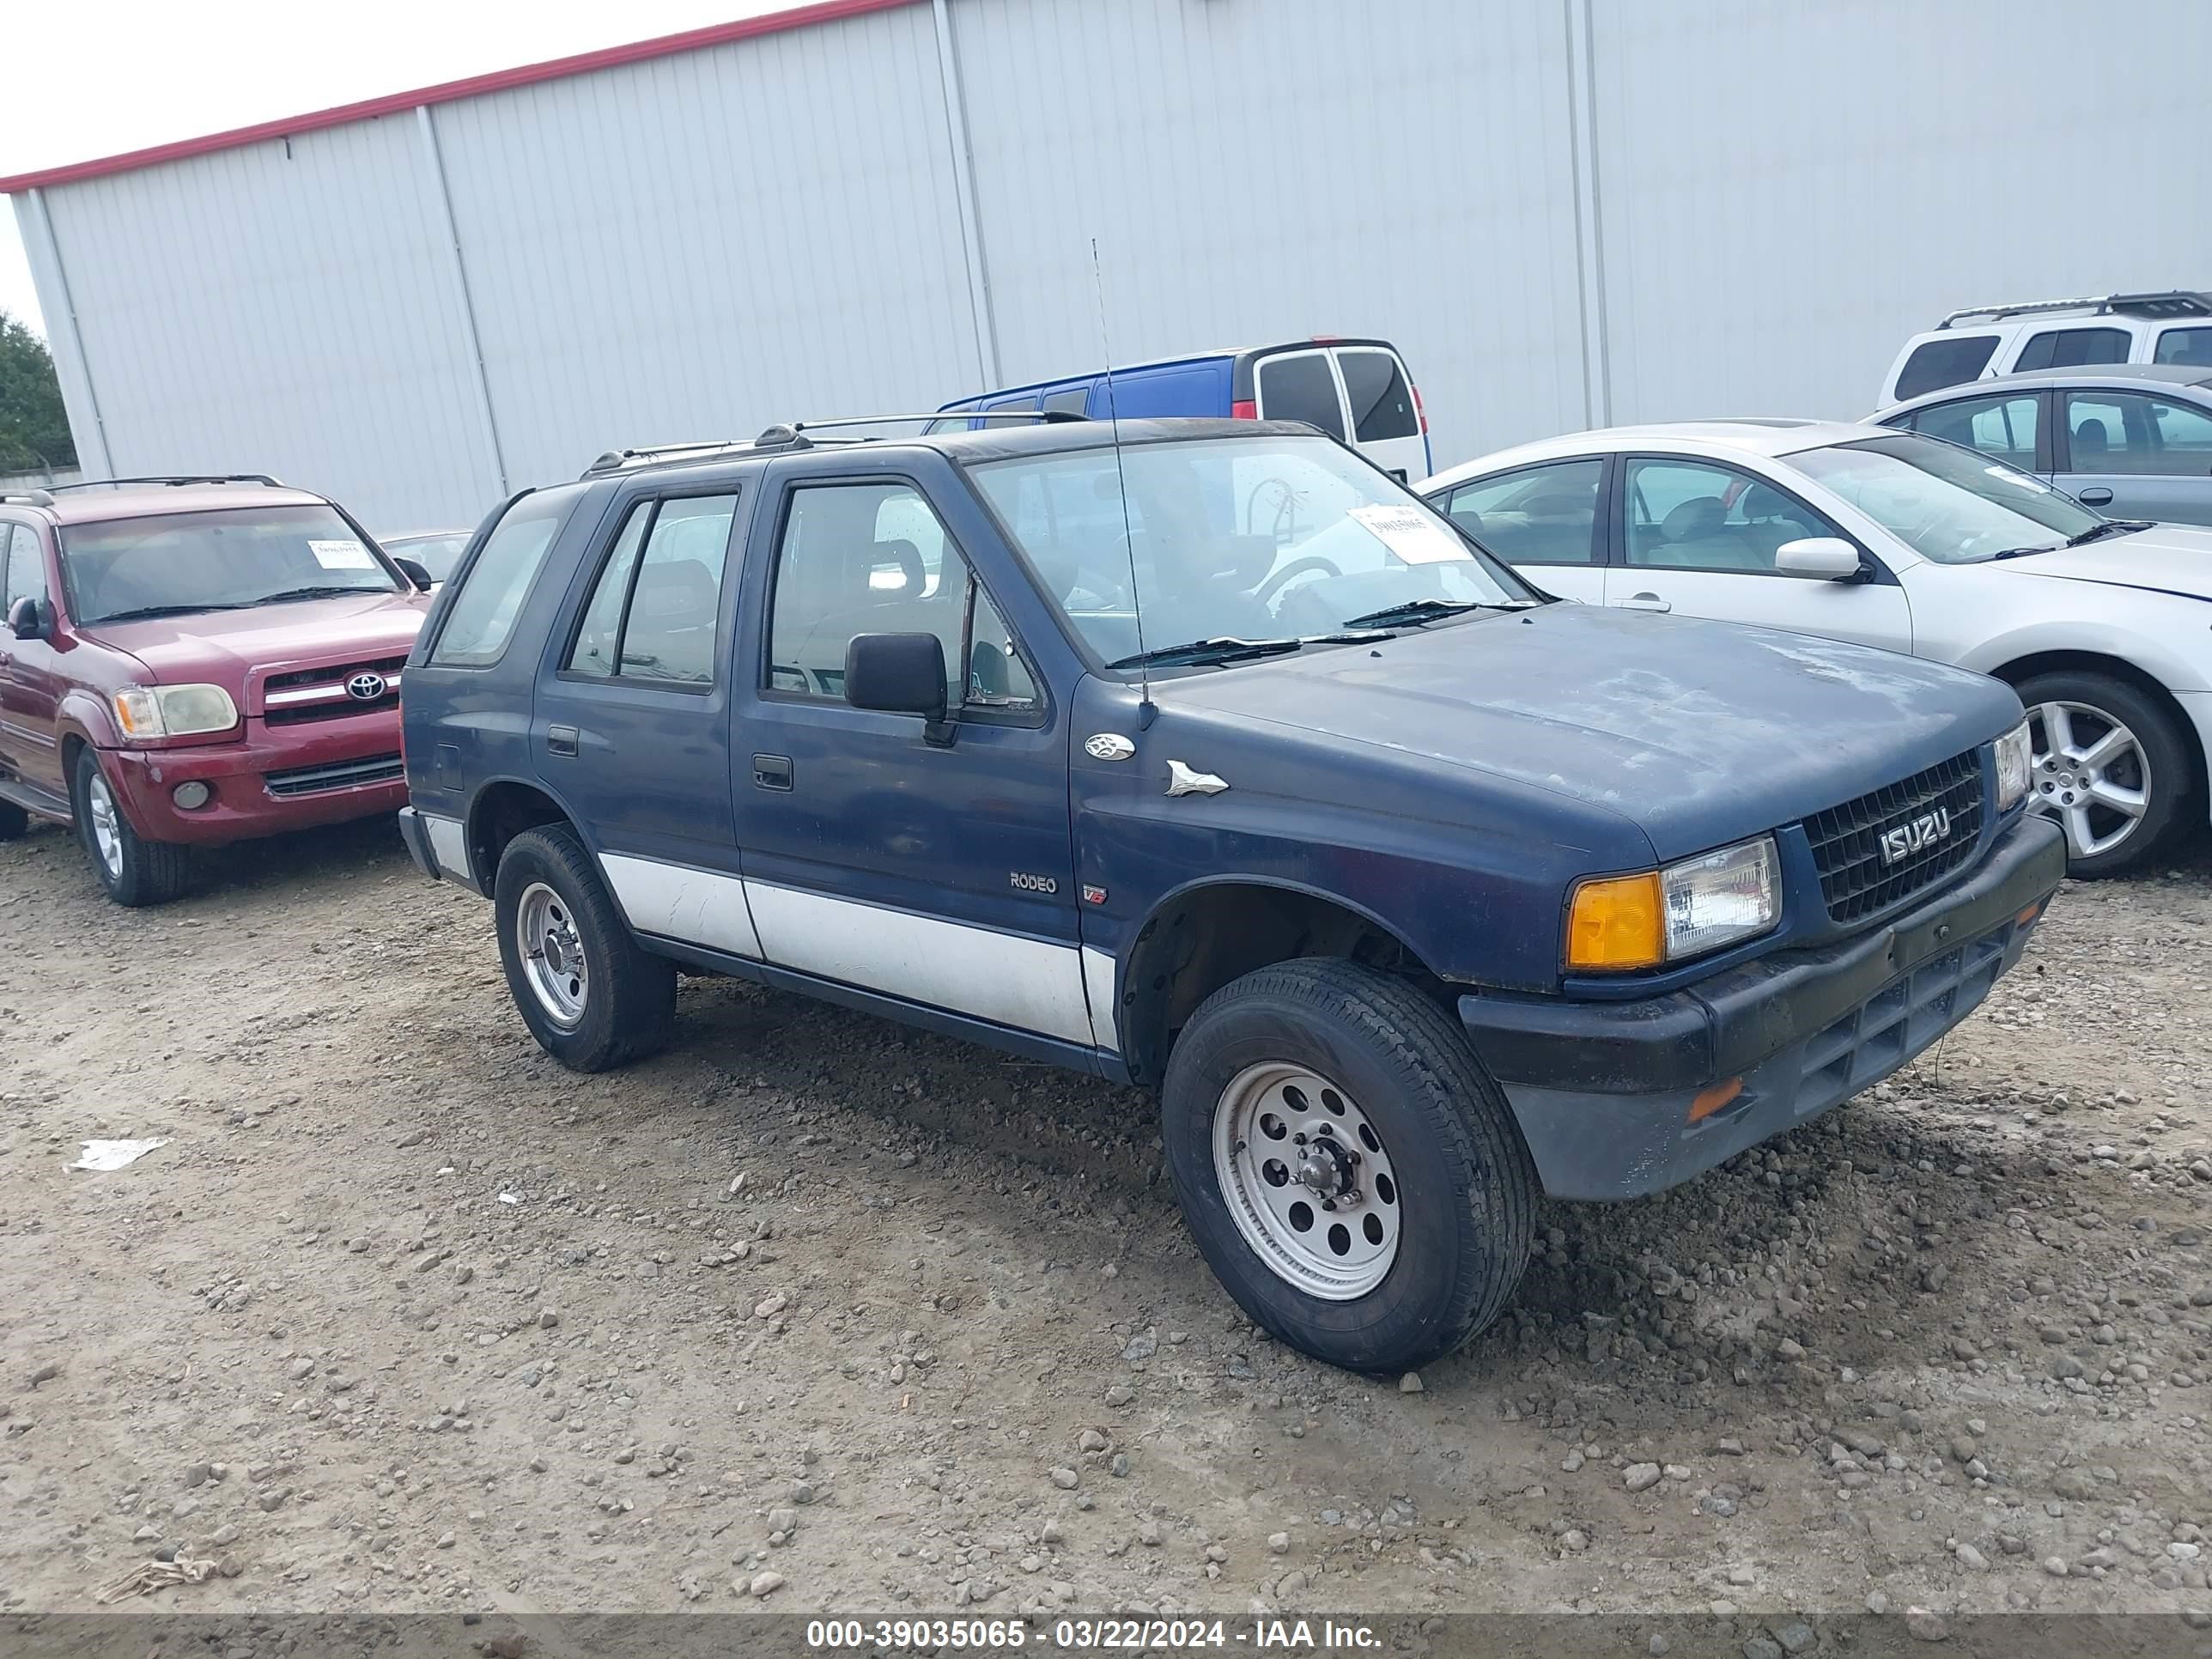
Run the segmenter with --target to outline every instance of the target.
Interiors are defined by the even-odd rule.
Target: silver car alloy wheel
[[[87,806],[94,852],[110,881],[120,880],[123,872],[124,852],[119,815],[112,793],[103,777],[95,773],[87,785]]]
[[[2074,701],[2038,703],[2028,709],[2032,749],[2030,799],[2034,809],[2056,817],[2065,829],[2070,857],[2078,860],[2113,851],[2134,833],[2150,805],[2154,781],[2147,754],[2134,732],[2106,710]]]
[[[568,904],[556,891],[544,883],[534,883],[523,892],[517,911],[517,941],[532,990],[544,1013],[562,1029],[573,1029],[583,1020],[589,993],[589,965]]]
[[[1366,1294],[1382,1283],[1395,1262],[1402,1229],[1397,1185],[1386,1148],[1362,1109],[1330,1080],[1292,1062],[1263,1062],[1249,1066],[1232,1079],[1218,1099],[1213,1124],[1214,1164],[1222,1195],[1243,1238],[1277,1277],[1303,1292],[1323,1300],[1348,1301]]]

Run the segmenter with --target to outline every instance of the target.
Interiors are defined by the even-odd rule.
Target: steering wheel
[[[1263,604],[1270,603],[1293,578],[1310,571],[1320,571],[1332,577],[1342,575],[1340,568],[1328,559],[1317,556],[1306,556],[1296,559],[1263,582],[1254,596]]]

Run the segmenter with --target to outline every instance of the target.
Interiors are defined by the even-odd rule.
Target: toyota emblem
[[[385,696],[388,684],[382,675],[374,672],[365,672],[353,676],[347,680],[345,689],[349,697],[365,702],[374,701]]]

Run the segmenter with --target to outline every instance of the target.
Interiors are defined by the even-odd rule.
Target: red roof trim
[[[818,0],[817,3],[391,94],[297,116],[64,166],[0,179],[0,193],[10,194],[131,171],[157,164],[540,82],[915,3],[915,0]]]

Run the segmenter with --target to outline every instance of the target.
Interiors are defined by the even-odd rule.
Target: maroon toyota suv
[[[0,840],[22,835],[32,814],[75,826],[106,894],[127,907],[162,902],[182,890],[189,845],[222,843],[395,811],[406,801],[398,704],[401,668],[427,607],[428,575],[390,557],[334,502],[259,476],[121,480],[0,495],[0,568],[5,568],[0,631]]]

